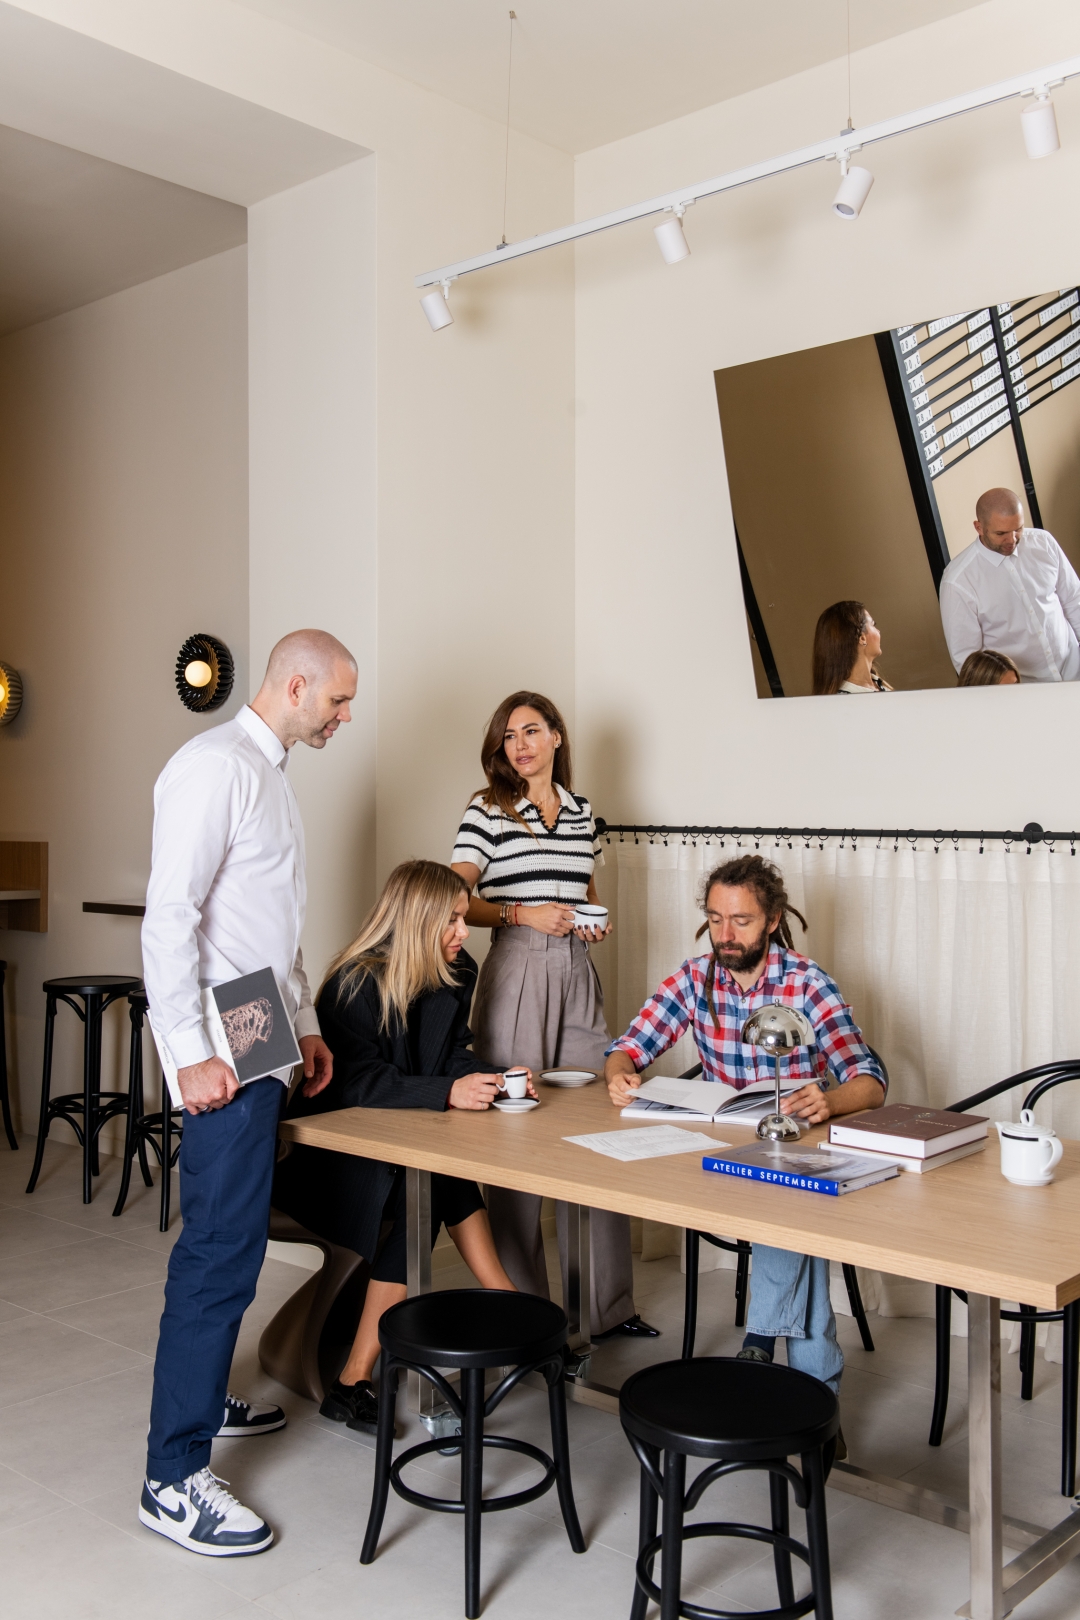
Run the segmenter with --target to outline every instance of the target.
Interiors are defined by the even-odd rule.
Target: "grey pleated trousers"
[[[480,971],[471,1019],[477,1056],[503,1067],[516,1063],[530,1067],[535,1074],[555,1066],[578,1066],[604,1071],[604,1052],[611,1039],[604,1019],[602,994],[596,972],[584,944],[573,935],[557,938],[523,927],[493,929],[491,949]],[[590,1220],[591,1330],[595,1335],[635,1315],[629,1217],[593,1209]],[[549,1295],[541,1228],[540,1196],[491,1186],[487,1191],[491,1227],[500,1261],[518,1289],[545,1297]],[[567,1288],[567,1227],[565,1203],[556,1205],[564,1300]]]

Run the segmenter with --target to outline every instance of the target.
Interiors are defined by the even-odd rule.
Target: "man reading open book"
[[[793,914],[806,929],[805,919],[790,905],[780,870],[758,855],[746,855],[722,864],[708,876],[702,895],[706,920],[696,937],[708,934],[712,949],[687,961],[660,986],[626,1031],[608,1049],[605,1074],[612,1103],[624,1108],[641,1084],[640,1073],[691,1028],[703,1066],[703,1078],[742,1090],[771,1077],[772,1060],[764,1050],[741,1042],[741,1031],[749,1014],[764,1003],[778,1002],[800,1009],[814,1026],[816,1045],[797,1049],[785,1059],[786,1078],[806,1081],[782,1099],[782,1111],[816,1125],[835,1115],[880,1107],[887,1083],[881,1066],[865,1042],[835,982],[816,964],[794,950],[788,917]],[[787,1338],[788,1363],[826,1382],[837,1392],[843,1367],[830,1300],[827,1261],[755,1244],[749,1326],[741,1356],[771,1361],[776,1337]]]

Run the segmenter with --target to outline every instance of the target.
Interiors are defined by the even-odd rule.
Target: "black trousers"
[[[406,1180],[404,1168],[400,1166],[395,1175],[394,1184],[383,1210],[383,1223],[391,1222],[390,1231],[382,1238],[371,1272],[373,1280],[404,1285],[407,1281],[406,1219]],[[431,1178],[431,1241],[433,1247],[442,1225],[454,1227],[485,1206],[476,1182],[432,1173]]]

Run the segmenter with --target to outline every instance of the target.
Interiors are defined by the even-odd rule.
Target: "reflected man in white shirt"
[[[285,766],[295,742],[321,750],[350,714],[357,683],[357,664],[344,646],[326,632],[307,630],[288,635],[274,647],[259,694],[232,720],[194,737],[167,763],[156,784],[152,868],[142,934],[144,979],[154,1031],[173,1059],[186,1114],[180,1156],[181,1232],[171,1254],[155,1365],[146,1475],[139,1510],[140,1522],[195,1552],[217,1557],[249,1555],[269,1548],[274,1534],[261,1517],[235,1500],[209,1470],[214,1438],[252,1435],[285,1425],[278,1407],[256,1406],[228,1393],[228,1378],[241,1319],[253,1296],[265,1253],[278,1122],[291,1070],[241,1086],[231,1066],[215,1055],[203,1023],[201,990],[269,966],[274,972],[296,1034],[312,1096],[329,1084],[333,1059],[321,1037],[299,949],[306,902],[303,830]]]
[[[971,653],[984,649],[1006,654],[1015,662],[1023,681],[1054,682],[1080,680],[1080,579],[1054,537],[1045,530],[1025,527],[1020,500],[1011,489],[993,488],[978,498],[974,528],[979,539],[949,562],[941,580],[940,605],[943,627],[951,659],[958,673]]]

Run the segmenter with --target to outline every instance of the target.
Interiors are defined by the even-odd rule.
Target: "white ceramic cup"
[[[504,1072],[502,1079],[504,1089],[508,1098],[517,1099],[524,1099],[527,1095],[528,1078],[526,1069],[521,1067],[513,1067]]]
[[[995,1121],[999,1133],[1001,1156],[1001,1170],[1006,1179],[1018,1186],[1045,1186],[1052,1182],[1054,1169],[1063,1157],[1063,1144],[1053,1130],[1036,1125],[1032,1110],[1022,1110],[1019,1123]]]
[[[575,916],[575,927],[585,929],[598,929],[602,932],[607,927],[609,914],[607,908],[603,906],[584,903],[580,903],[576,905]]]

